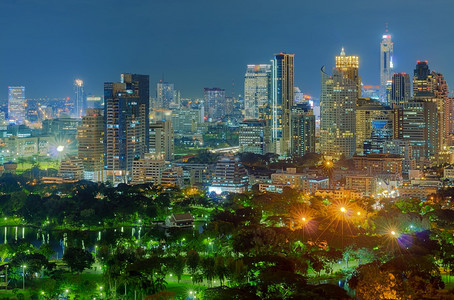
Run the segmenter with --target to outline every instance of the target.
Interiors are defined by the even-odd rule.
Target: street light
[[[22,265],[23,273],[22,271],[23,277],[23,290],[25,290],[25,270],[26,266],[24,265]]]

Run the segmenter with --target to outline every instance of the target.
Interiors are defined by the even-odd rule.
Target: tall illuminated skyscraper
[[[291,110],[294,104],[294,54],[279,53],[275,55],[272,61],[272,81],[271,126],[272,141],[274,148],[276,154],[283,155],[288,155],[291,147],[290,116]]]
[[[157,103],[158,108],[164,108],[168,109],[174,102],[175,98],[174,84],[166,82],[161,81],[157,83],[156,95]]]
[[[74,117],[80,119],[85,114],[85,110],[87,105],[86,101],[86,97],[84,89],[84,84],[83,80],[77,78],[74,82],[75,101],[74,102]]]
[[[385,104],[387,100],[386,97],[386,82],[392,79],[393,71],[393,43],[391,39],[391,35],[386,27],[386,33],[382,36],[382,40],[380,44],[380,101]]]
[[[265,120],[269,114],[269,106],[271,91],[271,65],[267,64],[263,64],[259,65],[247,65],[247,68],[245,76],[244,97],[244,103],[245,109],[244,118],[247,120],[258,119]]]
[[[394,73],[392,79],[392,85],[391,92],[390,101],[389,105],[401,105],[410,101],[411,97],[411,84],[409,74],[405,73]]]
[[[323,155],[333,158],[339,158],[342,156],[349,158],[355,153],[356,145],[355,133],[356,131],[356,109],[358,97],[361,93],[360,88],[360,84],[361,80],[358,74],[359,60],[358,56],[346,56],[343,48],[340,55],[336,57],[336,67],[331,77],[324,70],[323,66],[321,70],[321,95],[320,99],[321,119],[320,131],[321,137],[321,151]]]
[[[82,161],[84,172],[84,179],[96,182],[104,182],[104,175],[104,122],[103,109],[86,109],[86,115],[82,117],[81,125],[77,129],[78,151],[78,156]]]
[[[8,119],[16,124],[23,124],[25,120],[25,86],[8,86]]]
[[[427,61],[417,61],[416,67],[414,71],[413,82],[413,97],[419,99],[429,99],[435,96],[434,91],[437,85],[436,80],[430,71]]]
[[[107,178],[112,180],[115,183],[127,181],[131,174],[133,162],[134,158],[143,158],[144,154],[148,152],[149,138],[149,120],[148,116],[149,108],[149,75],[125,74],[121,74],[121,82],[117,83],[105,83],[104,88],[105,108],[104,106],[105,129],[105,159],[107,171]]]
[[[218,120],[223,118],[226,114],[226,100],[225,89],[215,88],[204,88],[204,109],[205,117],[209,120]]]

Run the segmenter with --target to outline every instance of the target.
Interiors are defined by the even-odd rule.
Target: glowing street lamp
[[[21,268],[22,266],[23,272],[22,271],[23,278],[23,290],[25,290],[25,271],[26,265],[22,265]]]

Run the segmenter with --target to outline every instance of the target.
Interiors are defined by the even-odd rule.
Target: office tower
[[[242,164],[238,157],[228,155],[220,158],[217,162],[211,186],[208,188],[209,193],[215,192],[217,194],[221,194],[225,192],[236,193],[242,193],[247,191],[248,185],[248,175],[246,170]]]
[[[8,119],[16,124],[23,124],[25,120],[25,87],[21,86],[8,86]]]
[[[155,108],[164,108],[168,109],[175,101],[175,96],[174,85],[175,84],[161,81],[157,83],[156,96],[157,107]]]
[[[413,98],[426,99],[434,97],[434,90],[436,86],[436,82],[431,73],[428,65],[426,61],[417,61],[416,67],[414,71],[413,84]]]
[[[439,143],[439,133],[437,105],[434,101],[414,100],[410,102],[402,105],[401,133],[402,139],[409,141],[412,148],[414,158],[418,161],[422,159],[432,159],[437,154]]]
[[[320,110],[321,126],[320,124],[321,146],[321,151],[323,155],[333,158],[339,158],[342,156],[349,158],[354,154],[356,147],[355,143],[356,125],[356,109],[358,97],[360,93],[360,78],[358,74],[359,61],[357,56],[346,56],[343,48],[340,56],[336,56],[336,67],[331,77],[324,70],[323,66],[321,70],[321,87]]]
[[[265,120],[269,115],[269,107],[271,91],[270,87],[271,85],[271,65],[267,64],[262,64],[258,65],[247,65],[247,68],[244,81],[244,119],[248,120],[251,119],[261,119]]]
[[[393,139],[393,129],[392,118],[384,116],[380,116],[371,120],[371,130],[370,137],[363,142],[363,154],[378,153],[384,153],[383,148],[385,143]]]
[[[411,84],[409,74],[405,73],[394,73],[392,77],[392,86],[390,100],[389,105],[391,106],[395,105],[397,106],[401,105],[410,101],[411,97]]]
[[[209,120],[220,120],[225,116],[226,112],[226,97],[224,89],[216,88],[204,88],[204,109],[205,117]]]
[[[38,100],[32,99],[26,99],[25,102],[25,117],[27,121],[31,123],[35,123],[39,121],[39,114],[38,116],[39,105]]]
[[[360,98],[357,104],[356,113],[356,153],[359,155],[363,154],[364,142],[370,140],[372,135],[373,129],[373,122],[376,120],[381,120],[385,119],[389,120],[389,124],[391,125],[391,132],[392,134],[393,115],[393,111],[389,107],[382,105],[382,103],[376,100],[368,100],[365,98]]]
[[[380,101],[385,104],[386,100],[386,82],[391,80],[393,72],[393,43],[391,39],[391,35],[389,33],[387,28],[385,33],[382,37],[382,40],[380,44]]]
[[[313,111],[308,103],[301,103],[292,108],[291,114],[291,154],[294,156],[301,157],[308,153],[315,153],[315,116],[313,113]]]
[[[263,155],[269,152],[270,140],[271,139],[270,134],[269,125],[268,127],[265,120],[246,120],[241,123],[240,122],[239,137],[240,153],[247,152]]]
[[[433,71],[431,74],[433,76],[435,84],[434,91],[434,100],[437,104],[438,111],[439,115],[439,128],[440,132],[439,141],[439,150],[443,150],[450,145],[450,137],[453,132],[453,99],[449,95],[449,90],[448,85],[442,73],[438,73]]]
[[[279,53],[275,55],[272,61],[272,91],[271,114],[271,129],[272,141],[275,153],[284,156],[289,154],[290,148],[290,113],[294,103],[294,54]]]
[[[162,184],[161,183],[162,174],[165,169],[165,160],[157,160],[153,158],[150,154],[145,154],[145,157],[140,159],[134,160],[133,164],[132,179],[131,184],[137,184],[152,183],[156,185]]]
[[[86,115],[82,117],[81,125],[77,129],[78,151],[78,156],[82,161],[84,172],[84,179],[96,182],[104,182],[104,125],[103,109],[86,109]]]
[[[356,85],[356,89],[358,97],[361,97],[361,78],[359,75],[359,56],[346,56],[344,48],[342,48],[340,55],[335,57],[335,68],[337,72],[342,72],[343,76],[354,82]]]
[[[80,119],[85,114],[85,110],[87,106],[87,101],[86,96],[84,90],[84,84],[83,80],[77,78],[74,82],[75,99],[74,102],[74,117]]]
[[[104,109],[105,127],[105,163],[107,170],[107,177],[112,180],[114,184],[121,182],[126,182],[131,175],[133,160],[136,158],[142,158],[144,154],[148,151],[149,139],[148,125],[149,125],[148,115],[149,109],[149,75],[125,74],[121,74],[121,82],[117,83],[113,83],[109,82],[104,84],[104,93],[105,105]]]
[[[171,114],[172,125],[176,133],[188,134],[195,133],[200,122],[201,116],[201,111],[198,109],[186,108],[182,108],[173,110]]]
[[[163,120],[149,125],[150,139],[150,143],[149,152],[154,159],[161,160],[167,160],[169,161],[174,159],[174,132],[172,126],[171,120]]]

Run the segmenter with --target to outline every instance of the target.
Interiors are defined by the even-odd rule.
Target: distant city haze
[[[338,54],[342,45],[349,54],[359,56],[360,63],[359,72],[364,84],[376,85],[380,84],[379,65],[380,42],[387,22],[394,41],[394,71],[412,73],[417,60],[428,60],[432,70],[443,73],[448,83],[452,85],[454,62],[452,55],[454,51],[454,28],[451,23],[454,2],[447,0],[425,1],[353,1],[299,1],[241,0],[221,1],[195,0],[150,1],[136,0],[123,1],[115,0],[5,0],[0,2],[0,99],[5,100],[8,96],[8,86],[26,86],[26,98],[74,96],[73,83],[76,78],[84,80],[86,94],[103,95],[103,82],[119,81],[119,74],[125,72],[150,75],[150,93],[154,98],[156,83],[161,79],[175,84],[175,89],[181,90],[181,97],[202,98],[204,87],[218,87],[226,90],[226,96],[243,94],[245,73],[248,64],[268,64],[276,52],[295,53],[295,84],[302,92],[318,98],[320,94],[320,69],[323,64],[330,71],[334,64],[332,57]]]

